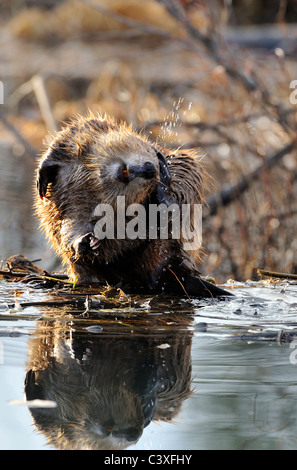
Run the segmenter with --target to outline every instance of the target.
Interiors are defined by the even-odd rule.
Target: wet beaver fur
[[[109,204],[115,211],[113,223],[117,235],[118,217],[123,215],[130,204],[141,204],[146,210],[152,204],[169,206],[176,203],[180,209],[184,203],[193,206],[203,202],[204,173],[198,155],[192,150],[171,152],[153,144],[144,136],[133,131],[132,127],[123,123],[119,124],[107,116],[76,117],[58,133],[40,160],[37,172],[37,187],[36,208],[40,223],[52,245],[68,269],[70,278],[84,284],[106,281],[112,285],[120,285],[126,288],[151,290],[210,297],[231,295],[224,290],[200,278],[197,266],[199,259],[199,250],[185,251],[183,236],[178,239],[150,238],[147,227],[146,237],[131,239],[124,234],[113,239],[96,237],[96,224],[99,220],[96,207],[101,204]],[[124,197],[124,205],[120,211],[117,205],[118,197]],[[124,217],[126,223],[131,220],[131,215]],[[189,223],[193,228],[193,215]]]

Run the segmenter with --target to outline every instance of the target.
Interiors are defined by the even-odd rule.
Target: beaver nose
[[[156,167],[152,162],[148,161],[141,165],[133,166],[129,167],[129,176],[130,180],[135,178],[137,177],[141,177],[148,180],[154,178],[157,172]]]
[[[156,174],[156,168],[154,164],[152,162],[148,161],[144,163],[143,168],[143,177],[146,179],[152,179]]]

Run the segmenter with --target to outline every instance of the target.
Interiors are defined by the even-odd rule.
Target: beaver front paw
[[[72,243],[71,249],[73,253],[74,258],[80,258],[92,253],[96,256],[99,254],[100,242],[100,240],[95,237],[94,233],[90,232],[78,238]]]
[[[168,207],[175,202],[175,201],[167,186],[164,183],[160,182],[156,185],[154,197],[158,205],[160,204],[164,204]]]

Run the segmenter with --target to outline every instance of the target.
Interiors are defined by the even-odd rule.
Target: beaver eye
[[[118,169],[117,175],[117,179],[122,182],[129,182],[129,179],[130,173],[126,166],[127,165],[121,165]]]
[[[122,172],[124,179],[129,179],[129,170],[127,169],[123,169]]]

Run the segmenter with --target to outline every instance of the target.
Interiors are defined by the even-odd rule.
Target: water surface
[[[37,289],[22,283],[2,280],[0,284],[0,343],[1,347],[0,440],[2,449],[67,449],[86,448],[143,450],[240,449],[295,449],[297,445],[297,362],[294,343],[297,314],[297,285],[288,283],[272,284],[248,283],[233,286],[235,297],[227,301],[169,299],[164,297],[133,297],[121,304],[113,298],[90,295],[86,304],[84,292],[75,291],[79,301],[72,306],[71,288],[66,291]],[[28,407],[35,399],[42,400],[37,407]],[[48,306],[42,305],[46,301],[52,301]]]

